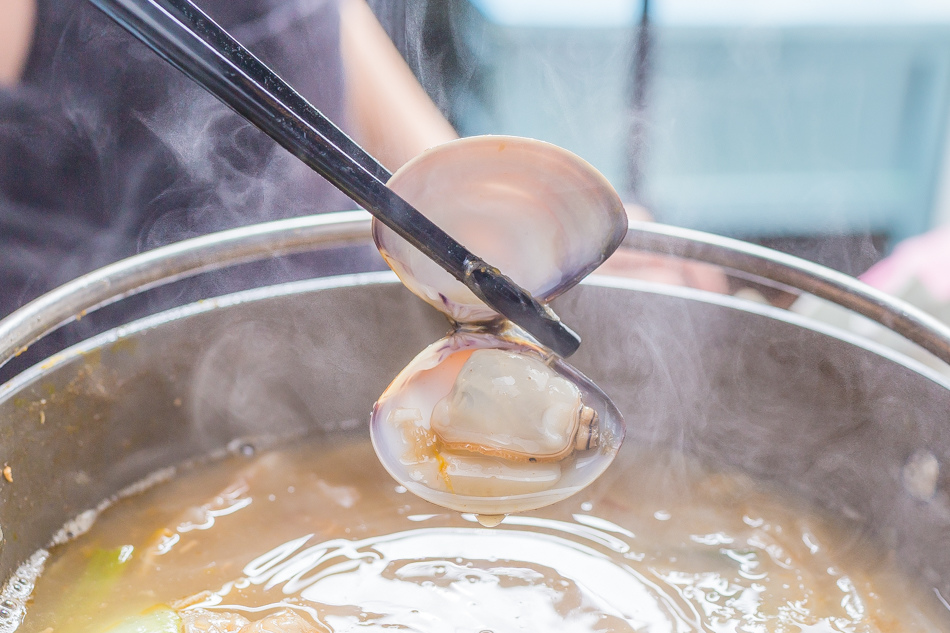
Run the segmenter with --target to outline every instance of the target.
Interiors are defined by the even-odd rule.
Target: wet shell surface
[[[484,136],[461,139],[428,150],[407,163],[395,173],[387,185],[479,257],[498,268],[542,301],[547,301],[568,289],[597,267],[617,248],[626,233],[627,219],[620,198],[602,175],[584,160],[562,148],[536,140],[504,136]],[[484,323],[501,318],[472,294],[466,287],[385,226],[373,220],[373,235],[379,250],[406,287],[458,323]]]
[[[416,495],[450,509],[496,515],[538,508],[567,497],[595,480],[611,462],[621,443],[624,430],[622,418],[610,400],[592,382],[562,360],[517,336],[455,332],[421,352],[397,377],[376,403],[371,420],[372,440],[383,465],[399,481]]]

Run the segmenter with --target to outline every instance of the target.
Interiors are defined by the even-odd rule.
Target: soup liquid
[[[678,458],[650,458],[624,449],[613,466],[592,487],[553,507],[507,518],[498,528],[484,528],[470,515],[460,515],[422,501],[395,484],[378,463],[368,440],[326,448],[314,442],[184,469],[173,479],[106,509],[86,535],[53,549],[19,630],[25,633],[102,633],[126,619],[166,605],[185,615],[184,633],[289,631],[538,632],[838,632],[949,631],[947,616],[929,593],[911,589],[878,551],[843,526],[825,522],[790,499],[764,491],[743,477],[709,473]]]

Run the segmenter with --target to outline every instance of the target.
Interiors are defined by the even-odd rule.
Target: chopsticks
[[[166,60],[268,135],[469,288],[479,298],[556,353],[565,357],[571,355],[580,345],[580,337],[560,321],[556,314],[495,268],[472,253],[386,186],[391,173],[189,0],[89,0]]]

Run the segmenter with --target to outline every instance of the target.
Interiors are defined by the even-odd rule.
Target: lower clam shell
[[[485,136],[460,139],[428,150],[407,163],[395,173],[387,185],[479,257],[499,269],[541,301],[548,301],[573,286],[605,260],[621,243],[627,228],[627,218],[620,198],[605,178],[583,159],[559,147],[536,140],[505,136]],[[459,282],[390,229],[374,220],[373,235],[379,250],[406,287],[458,323],[486,323],[501,318]]]
[[[384,467],[410,491],[427,500],[455,510],[491,514],[503,514],[541,507],[569,496],[595,480],[611,462],[622,441],[624,429],[622,418],[612,403],[593,383],[565,362],[517,336],[457,331],[425,349],[400,373],[375,404],[371,419],[372,441]],[[517,415],[531,416],[533,410],[547,411],[562,408],[543,422],[513,418],[496,419],[505,405],[495,403],[497,392],[465,414],[464,406],[450,400],[476,397],[463,372],[472,358],[481,358],[479,372],[491,372],[500,359],[498,375],[484,374],[488,382],[497,381],[522,388],[525,380],[540,379],[545,383],[536,402],[520,403],[512,410]],[[450,401],[452,413],[439,420],[438,406]],[[546,388],[560,389],[552,407]],[[480,382],[473,390],[486,388]]]

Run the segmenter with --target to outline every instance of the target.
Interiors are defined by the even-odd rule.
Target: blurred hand
[[[720,268],[707,264],[628,249],[621,246],[604,264],[594,272],[600,274],[632,278],[648,281],[688,287],[724,294],[729,294],[729,286],[726,276]],[[649,221],[653,219],[647,210],[639,205],[628,203],[624,205],[629,219],[634,220]]]
[[[950,227],[942,227],[920,236],[910,238],[898,244],[890,255],[873,266],[859,278],[866,283],[888,293],[898,295],[914,280],[919,281],[937,301],[950,302]]]
[[[394,171],[411,158],[431,147],[457,138],[457,134],[425,92],[364,0],[343,0],[340,5],[341,19],[341,53],[345,78],[347,119],[353,125],[353,137],[390,170]]]
[[[37,12],[36,0],[1,0],[0,5],[0,85],[15,85],[19,80],[31,48]]]

